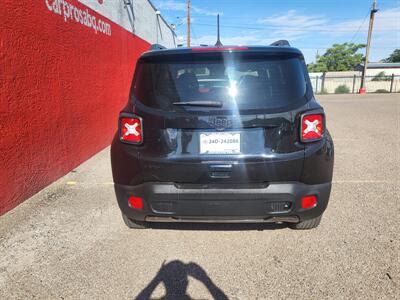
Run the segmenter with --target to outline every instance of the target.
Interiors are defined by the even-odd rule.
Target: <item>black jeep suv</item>
[[[154,49],[143,54],[137,64],[128,103],[119,116],[119,127],[111,146],[111,157],[116,196],[125,222],[130,228],[142,228],[153,222],[286,222],[294,229],[309,229],[318,226],[330,195],[334,156],[332,139],[326,128],[325,111],[315,99],[302,53],[285,42],[279,42],[265,47],[211,47],[164,49]]]

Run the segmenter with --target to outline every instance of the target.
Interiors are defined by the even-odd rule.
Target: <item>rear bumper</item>
[[[263,185],[229,186],[223,184],[217,185],[196,185],[148,182],[137,186],[115,185],[115,190],[120,210],[128,217],[137,220],[158,222],[163,221],[216,222],[296,222],[314,218],[322,214],[326,209],[329,199],[331,187],[331,183],[309,185],[298,182],[272,183]],[[301,198],[306,195],[317,195],[317,206],[310,209],[301,209]],[[142,197],[143,201],[143,210],[137,210],[130,207],[128,200],[130,196]]]

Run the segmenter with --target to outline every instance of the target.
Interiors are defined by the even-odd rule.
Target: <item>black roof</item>
[[[166,48],[164,49],[156,47],[153,49],[144,53],[141,57],[147,57],[167,55],[187,54],[191,53],[195,53],[226,52],[252,52],[276,54],[284,54],[282,53],[302,55],[302,52],[298,49],[293,47],[287,46],[226,46],[220,47],[210,46],[205,46],[203,47],[194,47],[186,48],[188,47],[170,48]]]

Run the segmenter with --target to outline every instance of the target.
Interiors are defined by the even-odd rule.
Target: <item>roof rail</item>
[[[270,44],[270,46],[289,46],[290,48],[290,43],[286,40],[280,40],[276,41]]]
[[[167,49],[167,48],[159,44],[152,44],[150,50],[160,50]]]

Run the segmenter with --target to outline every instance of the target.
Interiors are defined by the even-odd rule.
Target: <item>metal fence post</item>
[[[316,84],[315,87],[316,85],[315,92],[316,93],[318,93],[318,74],[316,77]]]
[[[393,92],[394,76],[394,72],[391,77],[390,94],[391,93]]]
[[[322,76],[321,91],[321,93],[324,93],[325,79],[325,73],[326,75],[325,71]]]
[[[354,73],[353,78],[352,92],[354,95],[355,91],[355,86],[356,80],[356,76]]]

